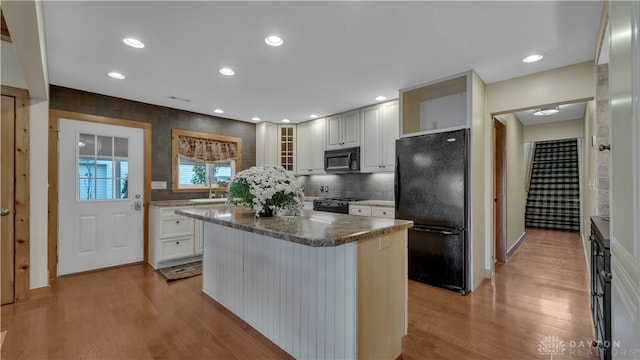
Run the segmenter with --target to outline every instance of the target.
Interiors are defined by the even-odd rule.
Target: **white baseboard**
[[[523,232],[517,241],[508,249],[507,254],[507,260],[510,258],[520,245],[522,242],[526,237],[526,232]]]

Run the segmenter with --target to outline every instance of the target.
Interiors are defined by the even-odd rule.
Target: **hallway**
[[[588,346],[594,335],[590,314],[589,279],[579,232],[559,231],[527,228],[527,237],[507,263],[497,263],[495,278],[484,282],[473,292],[465,297],[453,292],[409,281],[409,322],[408,335],[403,344],[403,359],[549,359],[552,352],[554,359],[597,359],[596,352]],[[559,347],[547,347],[547,353],[539,352],[539,344],[546,336],[550,341],[556,335],[564,344],[564,351]]]

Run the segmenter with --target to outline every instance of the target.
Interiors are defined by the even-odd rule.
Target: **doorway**
[[[496,118],[493,118],[494,126],[494,139],[495,143],[494,150],[494,201],[495,259],[501,262],[506,262],[506,169],[505,159],[506,139],[506,126]]]
[[[59,225],[58,270],[60,275],[87,271],[143,261],[143,236],[144,218],[142,209],[143,197],[143,129],[132,129],[128,127],[93,123],[64,119],[59,120],[59,183],[68,185],[59,188]]]
[[[98,186],[98,180],[113,184],[110,190],[112,200],[105,200],[90,199],[98,203],[122,203],[128,208],[113,212],[110,220],[113,225],[107,232],[111,234],[107,243],[108,247],[115,252],[133,245],[121,242],[119,232],[130,233],[128,215],[137,213],[142,219],[141,233],[137,257],[108,262],[98,261],[98,268],[116,266],[148,260],[148,206],[151,195],[151,124],[128,120],[57,110],[50,110],[49,115],[49,215],[48,219],[49,229],[49,260],[48,264],[50,281],[66,272],[58,273],[58,267],[60,262],[59,255],[65,249],[60,249],[63,241],[60,237],[69,220],[64,220],[63,208],[58,204],[67,199],[62,199],[64,190],[61,182],[62,154],[58,154],[59,141],[62,150],[62,141],[58,139],[61,123],[65,119],[83,124],[90,129],[99,129],[95,131],[75,130],[71,144],[74,154],[79,154],[80,140],[80,133],[87,135],[94,135],[94,141],[105,141],[111,136],[111,146],[125,138],[129,138],[127,134],[142,131],[142,141],[141,160],[136,167],[141,169],[142,175],[141,187],[137,189],[129,186],[129,180],[115,175],[109,179],[99,177],[93,172],[94,186]],[[70,169],[67,164],[64,170],[75,174],[71,182],[72,186],[63,186],[73,189],[72,194],[64,197],[80,203],[80,195],[78,186],[81,182],[79,169],[80,164],[73,163]],[[95,235],[100,237],[105,230],[98,230],[98,218],[91,219],[92,213],[73,220],[76,225],[76,231],[81,228],[79,221],[86,225],[83,229],[91,235],[92,221],[96,220]],[[124,128],[125,134],[108,134],[98,128],[110,125]],[[83,251],[90,249],[86,246],[99,243],[97,237],[87,243],[83,243]],[[115,165],[120,158],[112,151],[111,163]],[[95,163],[106,160],[95,153]],[[124,187],[128,188],[126,198],[122,200]],[[127,223],[127,230],[116,228]],[[90,257],[94,250],[88,250],[86,258]],[[81,159],[74,155],[74,161]],[[83,136],[83,140],[87,145],[87,140]],[[80,271],[92,271],[88,268]],[[98,136],[106,136],[98,140]],[[97,188],[91,194],[96,194]],[[84,265],[93,261],[87,261]]]

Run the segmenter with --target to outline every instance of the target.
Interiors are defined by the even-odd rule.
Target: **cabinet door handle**
[[[178,220],[176,220],[176,224],[179,224],[181,222]]]
[[[176,245],[179,245],[181,243],[178,241],[176,241]]]
[[[383,211],[382,214],[385,215],[388,213],[385,211]]]

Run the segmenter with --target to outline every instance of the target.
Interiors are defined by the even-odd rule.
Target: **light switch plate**
[[[167,182],[165,181],[152,181],[151,184],[151,189],[167,189]]]

